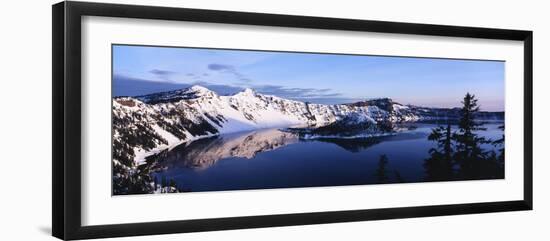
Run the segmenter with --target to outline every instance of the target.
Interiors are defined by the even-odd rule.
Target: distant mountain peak
[[[211,90],[207,88],[200,85],[194,85],[190,87],[187,89],[193,91],[198,92],[212,92]]]
[[[256,91],[254,89],[250,88],[246,88],[241,92],[248,94],[256,94]]]
[[[172,103],[184,100],[202,98],[210,98],[218,96],[214,91],[212,91],[205,87],[198,85],[193,85],[193,86],[186,88],[176,90],[160,92],[141,96],[137,96],[136,98],[148,104],[167,103]]]
[[[257,95],[257,93],[254,89],[250,88],[245,88],[245,89],[241,91],[234,95],[237,96],[248,96],[253,97]]]
[[[183,91],[186,94],[192,94],[197,97],[208,96],[214,96],[218,95],[213,91],[203,86],[199,85],[194,85],[188,88]]]

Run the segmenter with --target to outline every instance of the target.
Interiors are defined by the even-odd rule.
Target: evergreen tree
[[[428,137],[428,139],[437,143],[437,147],[429,150],[430,157],[425,160],[424,166],[426,170],[426,177],[427,181],[436,181],[453,180],[453,156],[452,139],[451,126],[449,122],[446,128],[442,126],[432,129],[432,133]]]
[[[430,157],[425,160],[424,166],[426,170],[426,180],[430,181],[453,180],[458,179],[462,180],[473,179],[500,178],[504,178],[504,135],[501,139],[494,141],[489,140],[477,134],[476,131],[485,130],[482,123],[476,122],[475,117],[480,108],[474,95],[467,93],[462,102],[463,106],[460,110],[460,117],[457,130],[452,134],[450,123],[446,128],[441,126],[432,130],[432,132],[428,137],[428,139],[437,143],[437,147],[430,149]],[[487,151],[482,148],[484,144],[502,145],[499,155],[494,151]],[[504,126],[498,128],[503,130]]]
[[[487,167],[491,173],[491,177],[496,178],[504,178],[504,165],[505,151],[504,140],[505,136],[503,131],[503,134],[501,138],[494,141],[492,143],[495,147],[499,147],[498,152],[492,151],[488,159]],[[504,125],[497,127],[501,130],[504,131]]]
[[[175,180],[171,178],[169,182],[169,187],[173,187],[177,189],[177,184]]]
[[[458,125],[458,131],[454,133],[453,138],[455,140],[456,146],[455,160],[460,168],[460,173],[463,178],[470,179],[478,179],[483,172],[483,162],[487,156],[481,147],[481,144],[488,143],[486,139],[476,134],[475,131],[484,130],[481,123],[476,122],[474,118],[479,109],[475,95],[467,93],[462,102],[463,106],[460,111],[461,116]]]
[[[167,180],[165,176],[162,176],[161,179],[161,187],[163,187],[163,188],[167,186],[168,185]]]
[[[501,161],[503,165],[504,163],[504,150],[505,152],[504,143],[504,137],[505,139],[504,130],[505,129],[504,125],[497,127],[504,132],[501,138],[494,141],[493,144],[493,145],[502,147],[499,150],[500,153],[499,153],[497,158],[500,163]]]

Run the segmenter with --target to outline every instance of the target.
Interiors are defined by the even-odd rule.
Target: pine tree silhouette
[[[437,143],[437,147],[429,150],[430,154],[429,158],[425,160],[424,166],[426,170],[426,181],[438,181],[451,180],[454,178],[453,169],[453,156],[452,139],[451,126],[449,122],[446,128],[442,126],[432,129],[432,133],[428,137],[428,139]]]
[[[456,143],[456,147],[455,160],[460,168],[460,176],[464,179],[478,179],[484,176],[485,170],[485,161],[487,158],[487,153],[481,148],[481,144],[490,143],[484,138],[474,132],[480,130],[485,130],[482,125],[474,120],[475,113],[479,112],[479,107],[477,103],[477,100],[474,95],[467,93],[462,102],[463,106],[460,111],[461,117],[458,124],[458,131],[454,133],[453,138]]]
[[[498,128],[503,131],[502,137],[501,138],[494,141],[493,144],[493,145],[502,147],[499,150],[500,153],[499,153],[497,158],[500,163],[501,161],[503,165],[504,163],[505,150],[504,145],[505,138],[504,131],[505,127],[506,126],[502,125],[498,127]]]
[[[460,110],[460,117],[457,130],[452,133],[451,126],[449,123],[446,128],[441,126],[433,129],[428,139],[437,143],[437,147],[430,149],[430,157],[425,160],[424,166],[426,170],[426,180],[430,181],[479,179],[500,178],[504,178],[504,135],[501,139],[494,141],[489,140],[476,133],[476,131],[486,130],[483,125],[475,120],[476,113],[478,113],[480,108],[474,95],[467,93],[462,102],[463,106]],[[487,151],[482,148],[483,144],[503,145],[499,155],[494,151]],[[500,129],[504,129],[503,125]]]

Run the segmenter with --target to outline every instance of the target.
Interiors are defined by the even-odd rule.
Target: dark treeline
[[[426,181],[464,180],[504,178],[504,135],[499,140],[490,140],[477,134],[476,131],[485,130],[482,125],[474,119],[479,110],[477,100],[474,95],[467,93],[462,102],[463,106],[460,111],[460,118],[457,126],[455,130],[452,129],[451,124],[434,128],[428,139],[436,143],[436,146],[430,150],[430,157],[425,160],[424,166],[426,170]],[[481,146],[487,144],[502,147],[496,151],[492,150],[488,151],[484,150]],[[504,126],[498,127],[503,130]]]
[[[491,140],[476,134],[476,131],[481,131],[485,130],[481,121],[475,121],[478,115],[479,109],[475,96],[467,93],[462,102],[463,106],[460,110],[460,118],[457,120],[450,120],[446,123],[434,128],[428,137],[428,140],[435,142],[435,147],[429,150],[429,156],[424,162],[425,176],[424,181],[442,181],[492,179],[504,178],[504,134],[498,140]],[[374,172],[375,182],[379,184],[388,183],[405,182],[398,171],[394,169],[394,175],[390,175],[388,168],[389,158],[385,155],[381,155],[378,161],[377,166]],[[489,150],[483,149],[483,145],[492,145],[496,148]],[[504,124],[498,128],[504,131]]]
[[[168,179],[164,176],[161,176],[160,181],[158,177],[151,174],[158,170],[157,161],[152,158],[148,158],[145,164],[137,166],[134,169],[126,168],[122,165],[113,165],[113,185],[112,194],[115,195],[141,194],[162,193],[170,193],[189,192],[190,190],[180,185],[178,185],[174,179]]]

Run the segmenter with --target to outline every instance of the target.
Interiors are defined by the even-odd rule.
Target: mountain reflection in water
[[[359,152],[379,143],[387,141],[425,138],[427,134],[421,133],[402,133],[398,135],[377,137],[373,138],[323,138],[312,140],[299,139],[297,134],[276,129],[263,129],[249,132],[244,132],[228,134],[201,139],[188,143],[182,144],[153,156],[149,157],[147,161],[159,164],[164,168],[170,168],[176,166],[195,169],[199,170],[208,168],[220,160],[233,157],[252,159],[259,153],[275,150],[284,146],[301,142],[321,142],[334,144],[350,152]]]
[[[265,129],[248,132],[243,132],[211,137],[197,140],[190,143],[186,143],[152,157],[150,161],[156,161],[166,167],[179,166],[196,169],[204,169],[214,165],[217,161],[225,158],[236,157],[251,159],[255,157],[257,153],[274,150],[283,146],[299,142],[297,135],[290,133],[280,131],[276,129]]]
[[[413,182],[492,179],[501,178],[504,170],[482,170],[474,176],[463,175],[458,168],[453,171],[457,174],[451,176],[437,175],[441,171],[439,167],[427,162],[435,145],[427,138],[436,124],[428,123],[417,123],[417,127],[381,137],[346,139],[342,138],[301,139],[295,134],[275,129],[268,129],[223,135],[197,140],[193,142],[180,145],[148,158],[149,175],[159,182],[172,182],[182,191],[210,191],[307,187]],[[502,137],[503,131],[498,128],[502,123],[485,123],[485,130],[479,132],[480,135],[492,140]],[[487,152],[498,151],[500,147],[483,143],[482,148]],[[429,178],[435,175],[438,179]]]

